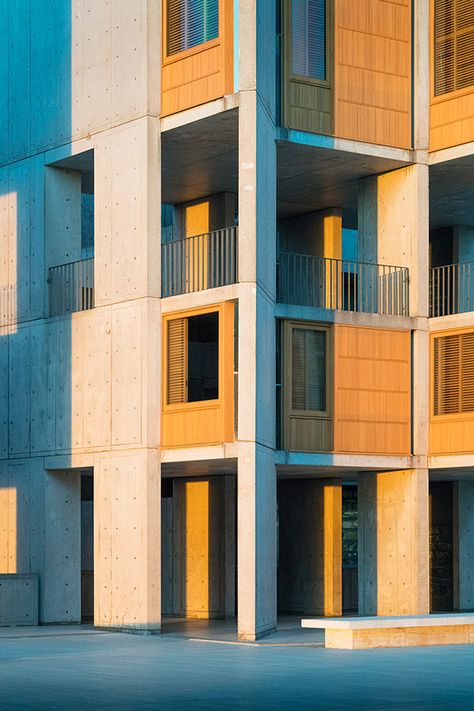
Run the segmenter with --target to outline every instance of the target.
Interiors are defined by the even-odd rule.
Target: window
[[[219,0],[167,0],[167,55],[170,56],[204,43],[219,36]]]
[[[326,0],[292,0],[291,5],[291,73],[295,75],[321,80],[326,80]]]
[[[457,334],[435,337],[434,342],[434,415],[458,414],[468,412],[474,412],[474,332],[470,333]]]
[[[184,318],[171,319],[167,324],[168,331],[167,336],[167,403],[172,404],[216,400],[219,396],[219,347],[218,343],[219,327],[219,316],[217,312],[212,312]]]
[[[325,412],[327,408],[327,331],[322,329],[307,328],[294,326],[291,333],[291,410],[299,410]]]
[[[474,4],[472,0],[435,0],[434,35],[434,90],[435,96],[442,95],[474,85]]]

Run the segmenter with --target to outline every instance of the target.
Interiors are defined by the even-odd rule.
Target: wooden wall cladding
[[[336,136],[373,143],[405,148],[410,148],[412,144],[411,89],[411,28],[412,0],[356,0],[334,0],[335,5],[334,20],[335,27],[334,72],[334,131]]]
[[[219,37],[172,56],[166,56],[166,0],[163,0],[163,47],[161,116],[166,116],[213,100],[233,92],[233,0],[219,0]]]
[[[162,448],[174,448],[216,444],[233,441],[234,437],[234,304],[229,302],[215,306],[171,314],[164,316],[163,333],[167,334],[167,321],[177,318],[182,318],[217,311],[219,315],[219,399],[200,402],[184,402],[173,404],[166,404],[167,384],[167,336],[163,337],[163,374],[162,437],[161,444]]]
[[[435,374],[434,363],[434,347],[435,339],[445,336],[453,336],[472,333],[473,329],[459,329],[433,333],[431,337],[430,360],[430,416],[429,449],[431,455],[472,453],[474,449],[474,411],[461,411],[450,414],[434,415],[435,400],[434,395],[434,378]],[[472,376],[466,367],[459,369],[457,376],[459,380],[459,390],[464,392],[464,401],[472,392]],[[472,368],[472,354],[469,354],[470,363]],[[451,369],[453,365],[449,364]],[[453,374],[449,373],[451,378]]]
[[[430,111],[430,150],[433,151],[466,143],[474,140],[474,86],[473,88],[438,97],[432,97]]]
[[[334,452],[409,455],[411,447],[411,359],[410,332],[403,331],[336,325],[334,331]]]
[[[469,59],[473,50],[472,30],[469,26],[472,21],[472,0],[451,0],[439,3],[437,7],[439,24],[435,21],[435,0],[430,0],[430,82],[431,94],[430,117],[430,150],[437,150],[465,143],[474,140],[474,87],[465,85],[472,82],[472,71]],[[435,78],[435,42],[438,49],[438,55],[444,58],[439,75]],[[453,29],[459,24],[460,34],[456,38]],[[435,97],[436,89],[439,95]]]

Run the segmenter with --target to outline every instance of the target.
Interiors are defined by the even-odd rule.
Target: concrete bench
[[[325,647],[336,649],[365,649],[383,647],[427,646],[439,645],[474,644],[474,613],[454,613],[452,614],[437,614],[413,616],[393,616],[301,619],[301,627],[306,628],[325,629]]]

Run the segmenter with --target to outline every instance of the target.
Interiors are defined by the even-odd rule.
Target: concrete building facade
[[[0,123],[0,624],[38,620],[45,624],[91,620],[99,627],[158,633],[167,617],[235,619],[238,638],[252,640],[276,630],[278,614],[395,615],[474,609],[474,7],[461,0],[358,0],[136,0],[24,0],[1,4]]]

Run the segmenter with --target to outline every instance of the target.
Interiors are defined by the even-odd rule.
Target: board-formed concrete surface
[[[471,709],[474,696],[474,649],[470,647],[392,649],[351,652],[308,647],[214,643],[177,637],[173,635],[142,636],[119,633],[99,633],[82,629],[63,631],[57,627],[30,634],[25,630],[16,635],[0,635],[0,708],[5,711],[34,710],[49,711],[155,709],[285,709],[356,710]]]

